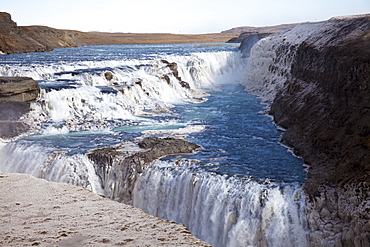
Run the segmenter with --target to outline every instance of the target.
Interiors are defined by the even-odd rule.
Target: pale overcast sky
[[[325,20],[335,16],[370,13],[370,0],[185,0],[181,1],[173,0],[52,0],[0,0],[0,10],[10,13],[14,21],[19,25],[43,25],[56,28],[88,31],[158,33],[207,33],[218,32],[240,26],[265,26],[290,23]]]

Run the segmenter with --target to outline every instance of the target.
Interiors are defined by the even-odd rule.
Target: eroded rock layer
[[[30,111],[30,102],[35,101],[40,93],[40,89],[38,83],[31,78],[25,77],[0,77],[0,138],[10,139],[15,137],[25,132],[29,129],[29,126],[20,119],[23,115]]]
[[[286,129],[282,142],[294,148],[295,153],[301,156],[309,167],[305,190],[308,195],[309,219],[312,232],[311,239],[312,246],[370,246],[370,240],[370,41],[370,15],[334,18],[325,22],[301,24],[290,31],[268,37],[260,41],[252,48],[250,56],[249,76],[245,83],[247,89],[260,96],[268,103],[269,111],[276,123]]]
[[[101,180],[102,185],[109,198],[120,202],[131,203],[132,197],[132,193],[137,178],[145,169],[149,165],[155,160],[162,157],[170,155],[191,153],[201,146],[181,139],[171,138],[166,138],[150,137],[139,142],[138,143],[138,147],[132,143],[124,143],[115,146],[92,150],[88,155],[89,159],[93,161],[97,173]]]

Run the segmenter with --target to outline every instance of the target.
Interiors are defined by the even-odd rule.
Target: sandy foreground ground
[[[191,235],[185,226],[151,216],[136,208],[104,198],[83,188],[60,183],[50,182],[23,174],[9,174],[0,172],[0,246],[57,246],[61,247],[70,246],[210,246]]]

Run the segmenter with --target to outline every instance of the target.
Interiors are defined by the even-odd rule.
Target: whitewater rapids
[[[179,166],[173,167],[173,164],[162,161],[158,161],[151,169],[146,170],[137,182],[134,191],[134,206],[142,209],[150,214],[177,222],[184,223],[194,235],[214,246],[306,246],[306,238],[305,207],[304,197],[298,185],[289,185],[281,187],[274,185],[261,184],[251,180],[241,179],[197,171],[189,166],[189,161],[181,161]]]

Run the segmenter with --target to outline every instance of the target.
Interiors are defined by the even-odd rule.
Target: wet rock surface
[[[181,77],[179,76],[178,67],[177,63],[174,62],[170,63],[166,60],[161,60],[162,63],[166,64],[166,65],[170,70],[174,76],[179,82],[182,87],[190,89],[190,86],[188,82],[183,81]],[[167,81],[167,83],[170,83],[170,80],[168,76],[166,74],[163,79]]]
[[[30,102],[35,101],[40,93],[40,89],[37,82],[30,78],[26,77],[0,77],[0,138],[9,139],[13,138],[25,132],[29,129],[29,126],[21,120],[22,115],[23,115],[30,111]]]
[[[139,142],[137,147],[134,143],[125,143],[115,146],[92,150],[91,150],[87,157],[94,162],[95,169],[102,182],[103,188],[107,194],[106,196],[113,200],[121,202],[130,203],[132,199],[132,193],[136,179],[145,169],[152,162],[157,159],[165,156],[177,154],[188,154],[201,147],[200,146],[182,139],[150,137]]]
[[[250,55],[250,51],[254,44],[258,42],[259,40],[268,36],[272,34],[270,33],[255,33],[257,34],[242,33],[238,38],[240,41],[239,51],[240,49],[244,57],[249,57]]]
[[[40,92],[40,87],[39,89],[38,83],[31,78],[27,77],[0,77],[0,102],[27,102],[31,101],[36,100]]]
[[[254,87],[252,91],[264,97],[269,105],[269,113],[273,116],[276,123],[286,129],[282,142],[293,147],[296,154],[302,157],[309,168],[307,181],[304,186],[308,199],[309,210],[308,214],[311,231],[311,246],[368,246],[370,241],[370,129],[370,15],[349,17],[335,18],[325,22],[301,24],[292,30],[262,40],[252,51],[264,55],[263,60],[251,65],[256,69],[260,64],[264,68],[262,79],[257,82],[259,88]]]

